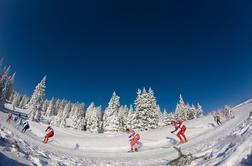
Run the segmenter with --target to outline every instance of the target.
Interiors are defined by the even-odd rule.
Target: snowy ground
[[[127,153],[129,148],[127,135],[123,133],[115,134],[92,134],[75,130],[55,128],[55,137],[47,144],[42,143],[42,139],[46,125],[32,122],[30,123],[31,129],[25,135],[15,128],[13,124],[8,124],[5,120],[7,110],[3,110],[0,114],[0,132],[1,138],[0,143],[1,159],[0,165],[7,162],[13,165],[29,165],[33,164],[38,165],[128,165],[166,165],[178,156],[172,145],[177,141],[177,137],[169,132],[172,130],[171,126],[164,127],[157,129],[141,133],[141,141],[143,145],[139,152],[135,153]],[[183,153],[191,153],[195,156],[202,156],[202,158],[194,161],[191,165],[252,165],[252,119],[248,119],[249,112],[252,111],[252,101],[250,100],[235,107],[233,111],[235,115],[235,118],[225,122],[223,126],[217,127],[211,116],[208,116],[195,120],[184,122],[187,127],[186,135],[188,136],[189,142],[181,146]],[[17,109],[16,111],[24,112],[26,111]],[[77,143],[79,146],[78,150],[75,148]]]

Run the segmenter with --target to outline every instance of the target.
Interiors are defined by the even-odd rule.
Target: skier
[[[127,127],[126,132],[130,134],[129,136],[130,140],[130,142],[131,150],[128,152],[137,152],[138,150],[137,146],[136,148],[138,142],[140,139],[140,135],[133,130],[128,128]]]
[[[12,119],[12,113],[9,113],[6,120],[9,124]]]
[[[214,119],[218,125],[219,126],[223,125],[222,124],[221,119],[220,121],[220,116],[218,112],[215,112],[214,115]]]
[[[230,117],[229,112],[229,110],[225,107],[223,111],[224,112],[224,116],[227,122],[230,118],[229,115]]]
[[[170,132],[173,133],[177,131],[179,129],[180,129],[178,133],[177,132],[177,137],[178,137],[180,141],[179,144],[182,144],[189,141],[187,140],[185,135],[186,127],[182,122],[181,120],[176,120],[178,121],[171,121],[171,126],[172,124],[175,128],[176,129]],[[182,138],[183,136],[183,140]]]
[[[27,119],[23,124],[23,127],[22,132],[25,133],[27,129],[31,128],[30,127],[29,122]]]
[[[46,130],[45,129],[46,134],[44,138],[44,141],[42,142],[47,143],[49,139],[49,138],[54,136],[54,131],[52,127],[50,126],[48,126]]]
[[[14,121],[16,123],[18,119],[18,116],[15,116]]]
[[[229,109],[229,114],[231,119],[235,118],[234,114],[233,113],[232,109]]]

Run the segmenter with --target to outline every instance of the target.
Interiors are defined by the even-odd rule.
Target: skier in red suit
[[[137,146],[137,143],[140,139],[140,135],[133,130],[131,129],[126,129],[126,133],[127,131],[130,135],[129,134],[130,142],[131,150],[128,152],[137,152],[138,150],[136,146]]]
[[[42,142],[47,143],[49,139],[49,138],[54,136],[54,131],[51,126],[48,126],[46,130],[45,129],[46,134],[44,138],[44,141]]]
[[[185,135],[186,127],[182,122],[181,120],[176,120],[178,121],[172,121],[171,124],[171,126],[172,124],[175,128],[176,129],[170,132],[173,133],[177,131],[178,130],[179,130],[177,134],[178,139],[179,137],[180,143],[178,144],[182,144],[189,141],[187,140]],[[183,140],[182,138],[183,136]]]

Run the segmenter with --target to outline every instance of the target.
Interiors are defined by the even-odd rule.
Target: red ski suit
[[[129,137],[131,138],[130,142],[131,148],[132,150],[140,139],[140,135],[133,130],[131,128],[130,132],[130,136]]]
[[[8,114],[6,121],[9,122],[12,120],[12,114]]]
[[[47,133],[44,138],[44,142],[47,143],[49,139],[49,138],[54,136],[54,132],[52,128],[50,126],[45,130]]]
[[[182,122],[181,120],[177,120],[177,121],[172,123],[172,124],[175,128],[175,130],[171,132],[173,133],[179,129],[180,129],[178,133],[177,132],[177,136],[180,140],[180,143],[188,142],[188,140],[187,140],[185,135],[186,127]],[[183,140],[182,138],[183,136]]]

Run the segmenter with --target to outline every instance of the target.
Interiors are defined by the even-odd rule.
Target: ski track
[[[144,142],[141,150],[136,153],[127,153],[124,148],[120,149],[116,152],[110,151],[98,151],[86,149],[87,150],[76,150],[63,147],[54,137],[53,141],[46,144],[42,143],[42,138],[35,135],[29,131],[24,134],[16,129],[13,124],[8,124],[5,120],[6,114],[0,111],[1,128],[1,132],[13,137],[13,139],[20,143],[23,151],[23,157],[25,158],[35,165],[166,165],[171,160],[177,157],[177,152],[172,148],[173,146],[175,136],[170,134],[169,135],[170,128],[166,127],[163,129],[157,129],[152,131],[157,133],[159,132],[166,131],[167,135],[167,139],[157,143],[157,145],[154,143],[150,145],[146,144],[146,142],[154,142],[159,139],[148,138],[141,138]],[[232,161],[232,155],[243,142],[248,138],[252,139],[252,130],[251,119],[247,119],[249,113],[252,109],[252,105],[250,101],[248,101],[243,104],[236,106],[233,110],[235,118],[224,123],[223,126],[217,127],[209,127],[205,129],[202,127],[188,127],[187,133],[194,129],[202,129],[196,134],[189,135],[189,143],[181,145],[183,153],[191,153],[197,156],[204,156],[203,158],[193,162],[193,165],[229,165],[236,162],[238,166],[239,161]],[[201,120],[208,126],[211,117],[206,117]],[[72,134],[62,129],[62,133],[75,136],[74,131]],[[190,123],[194,124],[201,123],[196,120],[191,122],[185,122],[186,125]],[[151,131],[144,133],[146,137],[151,134]],[[17,151],[17,155],[22,157],[22,152],[20,155]],[[12,150],[7,148],[7,152]],[[248,160],[243,159],[246,163]]]

